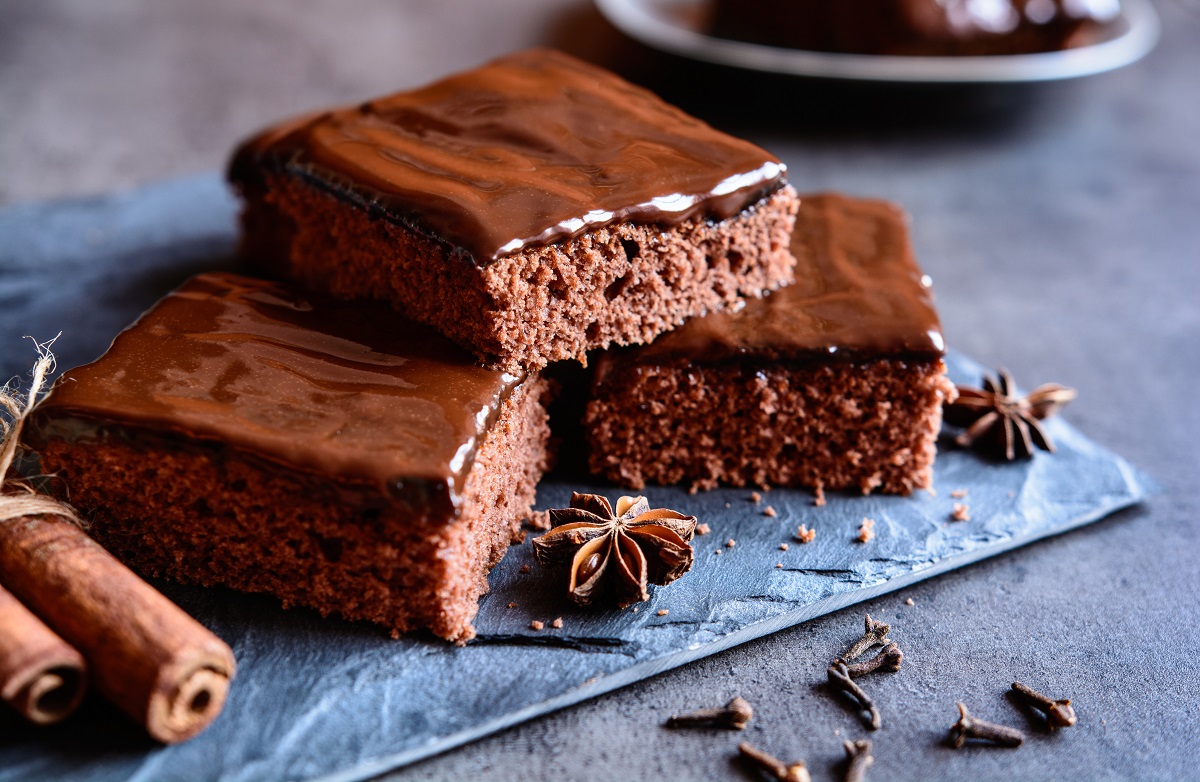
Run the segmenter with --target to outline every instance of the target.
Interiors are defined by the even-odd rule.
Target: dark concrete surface
[[[1074,425],[1152,474],[1164,488],[1146,507],[868,603],[864,609],[891,621],[907,655],[906,669],[874,687],[888,725],[876,734],[872,779],[1171,779],[1198,777],[1200,699],[1195,695],[1198,575],[1200,314],[1200,13],[1193,2],[1162,0],[1163,42],[1145,61],[1117,73],[1033,89],[964,91],[832,87],[695,66],[655,55],[620,39],[585,3],[559,2],[172,2],[0,1],[0,203],[106,190],[180,173],[217,168],[239,136],[283,114],[414,84],[513,48],[549,43],[614,66],[719,125],[758,140],[785,159],[800,190],[829,188],[892,198],[911,211],[917,255],[933,278],[949,342],[964,353],[1010,368],[1026,386],[1056,380],[1081,389],[1067,414]],[[389,779],[750,779],[731,757],[743,737],[783,756],[806,758],[817,780],[840,774],[841,738],[861,735],[851,715],[819,691],[825,664],[861,627],[861,607],[828,616],[530,723],[404,770]],[[1033,735],[1020,750],[948,749],[941,742],[960,698],[981,715],[1017,725],[1024,719],[1002,695],[1014,677],[1075,700],[1081,724],[1051,736]],[[665,731],[657,726],[672,712],[736,695],[753,702],[758,715],[745,734]]]

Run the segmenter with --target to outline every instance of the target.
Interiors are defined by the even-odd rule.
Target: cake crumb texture
[[[647,483],[670,485],[688,480],[708,489],[720,483],[734,486],[769,485],[904,494],[930,486],[943,400],[954,393],[941,360],[880,359],[859,363],[760,364],[733,362],[711,365],[624,365],[598,379],[586,415],[591,470],[621,485],[640,490]]]
[[[504,403],[479,448],[464,487],[458,518],[423,518],[382,502],[369,506],[354,502],[325,482],[274,466],[221,445],[177,444],[110,436],[100,442],[76,443],[52,439],[40,450],[44,468],[70,486],[71,500],[90,522],[89,534],[143,576],[276,595],[285,606],[307,606],[321,613],[382,624],[395,635],[423,627],[444,639],[463,643],[475,635],[471,623],[487,585],[487,574],[521,533],[520,521],[529,513],[538,480],[548,465],[547,383],[537,378],[518,387]]]
[[[344,299],[383,300],[410,318],[433,327],[473,351],[484,363],[509,371],[536,370],[561,359],[585,361],[587,351],[616,345],[643,344],[689,318],[735,306],[792,282],[796,260],[789,245],[799,201],[794,189],[786,185],[736,216],[719,222],[695,218],[673,227],[618,222],[563,241],[514,253],[480,268],[455,256],[445,245],[388,220],[345,203],[293,177],[272,174],[262,189],[244,187],[242,256],[256,264],[256,269]]]

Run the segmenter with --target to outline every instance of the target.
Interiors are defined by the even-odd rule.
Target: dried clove
[[[758,769],[768,774],[774,779],[784,782],[811,782],[810,775],[803,760],[790,765],[786,765],[773,756],[752,746],[747,742],[742,742],[738,747],[739,754]]]
[[[954,748],[961,748],[968,738],[987,741],[1006,747],[1018,747],[1024,740],[1024,734],[1016,728],[990,723],[970,716],[966,706],[961,701],[957,704],[960,714],[960,719],[949,729]]]
[[[724,707],[701,709],[680,715],[673,715],[666,721],[666,726],[671,728],[682,727],[712,727],[742,730],[753,717],[753,711],[751,705],[741,697],[734,697]]]
[[[874,759],[871,753],[873,743],[869,740],[864,739],[855,741],[845,740],[843,746],[846,753],[848,763],[844,777],[844,782],[865,782],[867,769],[873,764]]]
[[[890,625],[872,619],[868,613],[864,621],[865,628],[864,635],[852,645],[839,659],[850,663],[875,645],[885,645],[888,641],[887,635],[890,631]]]
[[[1051,732],[1057,728],[1075,726],[1077,719],[1069,698],[1055,700],[1039,693],[1019,682],[1014,682],[1011,689],[1022,701],[1044,713],[1046,718],[1047,727]]]
[[[859,704],[864,713],[870,716],[866,723],[871,730],[878,730],[881,726],[881,718],[878,708],[864,690],[851,679],[847,666],[842,660],[836,660],[827,670],[829,686],[835,690],[844,692],[852,696]]]
[[[900,670],[903,658],[903,652],[895,642],[889,642],[879,653],[872,658],[862,662],[846,665],[846,672],[852,678],[857,678],[876,671],[895,672]]]

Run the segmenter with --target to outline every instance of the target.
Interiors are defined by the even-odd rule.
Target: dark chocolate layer
[[[195,277],[164,299],[116,338],[108,352],[95,362],[66,372],[34,415],[31,431],[68,433],[71,421],[182,436],[190,440],[222,443],[287,468],[362,485],[389,497],[424,497],[443,510],[453,510],[479,445],[504,398],[522,379],[476,366],[470,354],[424,327],[413,324],[380,305],[335,301],[279,284],[228,274],[208,274]]]
[[[812,259],[812,267],[797,274],[797,282],[759,300],[751,300],[736,314],[719,313],[691,320],[648,345],[628,352],[637,362],[658,363],[681,359],[707,363],[735,357],[754,357],[769,360],[856,359],[882,357],[938,358],[945,352],[940,323],[933,305],[929,279],[918,268],[909,243],[906,215],[899,208],[887,202],[827,194],[802,197],[792,241],[795,256]]]
[[[717,0],[713,4],[711,31],[721,37],[809,50],[871,54],[933,56],[1018,54],[1054,50],[1089,43],[1104,26],[1115,21],[1120,15],[1120,0],[861,0]]]
[[[445,243],[481,266],[527,247],[544,246],[616,222],[676,224],[698,216],[724,220],[741,212],[784,184],[786,169],[778,159],[754,145],[723,134],[610,73],[556,51],[532,50],[513,54],[422,88],[283,123],[247,141],[234,155],[229,178],[242,187],[260,186],[263,170],[292,174]]]

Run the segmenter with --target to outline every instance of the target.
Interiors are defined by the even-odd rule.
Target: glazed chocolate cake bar
[[[668,484],[684,481],[705,489],[716,484],[794,486],[907,494],[930,485],[943,403],[955,390],[944,374],[943,341],[928,282],[915,263],[908,241],[905,214],[887,202],[823,195],[803,198],[792,243],[798,256],[811,258],[816,273],[736,312],[697,319],[645,346],[603,356],[597,363],[593,392],[586,415],[592,469],[617,483],[638,489],[648,482]]]
[[[468,352],[381,305],[348,304],[275,283],[225,273],[194,277],[130,326],[96,362],[65,373],[28,423],[27,443],[41,455],[43,471],[60,479],[100,542],[141,573],[274,595],[285,602],[384,625],[395,633],[423,627],[456,642],[473,637],[472,620],[489,571],[519,534],[547,460],[546,382],[537,377],[478,368]]]
[[[245,257],[265,261],[265,271],[342,298],[382,299],[416,321],[432,326],[496,367],[537,369],[559,359],[585,360],[586,351],[614,344],[645,343],[691,316],[731,306],[791,281],[795,262],[787,245],[798,201],[779,160],[749,143],[725,135],[606,71],[551,50],[533,50],[514,54],[428,86],[282,124],[244,143],[231,162],[230,179],[245,201],[242,246]]]
[[[1094,43],[1121,13],[1118,0],[902,0],[715,0],[710,26],[715,36],[763,44],[816,51],[902,56],[989,56],[1054,51]]]

